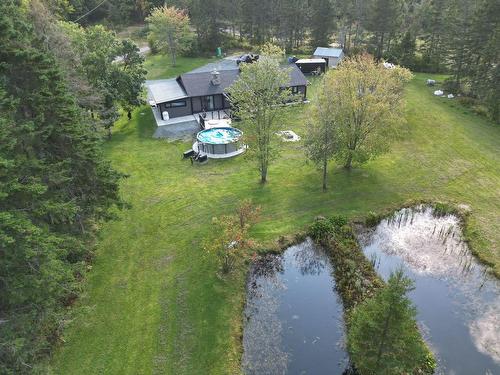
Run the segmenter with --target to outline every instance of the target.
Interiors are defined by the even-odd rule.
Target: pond
[[[374,230],[362,231],[358,236],[365,254],[375,265],[380,275],[387,280],[390,273],[401,265],[409,277],[415,281],[415,289],[408,295],[416,306],[418,313],[417,317],[420,329],[438,359],[437,374],[500,374],[500,284],[498,280],[487,273],[486,268],[473,257],[462,237],[458,217],[451,215],[436,217],[430,207],[420,206],[415,208],[399,210],[393,217],[383,220]]]
[[[243,372],[248,375],[253,374],[263,375],[268,374],[341,374],[347,366],[348,359],[343,346],[344,334],[342,305],[334,290],[335,286],[329,257],[309,239],[302,243],[291,247],[281,255],[269,255],[254,262],[248,282],[247,293],[247,303],[245,309],[245,326],[243,338],[244,353],[242,363]]]

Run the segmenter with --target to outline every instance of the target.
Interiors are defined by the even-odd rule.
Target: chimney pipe
[[[221,84],[220,73],[216,70],[214,69],[211,74],[211,83],[215,86],[219,85]]]

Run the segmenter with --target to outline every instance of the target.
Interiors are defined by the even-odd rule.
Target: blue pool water
[[[232,143],[236,141],[241,137],[242,133],[239,129],[233,128],[214,128],[208,129],[202,131],[198,133],[197,138],[199,142],[211,144],[227,144]]]

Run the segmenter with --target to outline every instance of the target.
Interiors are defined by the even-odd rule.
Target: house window
[[[203,102],[204,108],[202,109],[209,111],[213,111],[214,109],[214,97],[212,96],[206,96],[203,98]]]
[[[187,102],[184,100],[180,101],[177,101],[173,102],[165,103],[165,108],[169,108],[184,107],[187,105]]]
[[[297,86],[293,86],[292,89],[292,94],[298,94],[299,92],[299,87]]]

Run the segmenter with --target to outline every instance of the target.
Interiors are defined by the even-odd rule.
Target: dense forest
[[[0,4],[0,255],[0,374],[43,372],[43,359],[59,340],[65,317],[65,309],[78,297],[82,279],[92,257],[94,238],[100,223],[111,217],[115,209],[124,205],[119,196],[119,182],[124,176],[112,169],[102,154],[100,145],[111,133],[111,128],[121,112],[131,114],[132,109],[142,103],[142,84],[145,78],[144,60],[134,42],[118,39],[113,31],[127,25],[143,23],[153,8],[163,4],[164,0],[3,0]],[[498,122],[500,95],[499,87],[500,7],[498,0],[369,0],[344,1],[334,0],[173,0],[168,3],[187,10],[196,40],[187,53],[194,55],[212,53],[220,45],[224,50],[249,49],[270,41],[295,54],[310,54],[314,47],[337,43],[350,55],[366,51],[381,59],[402,65],[415,71],[447,73],[447,89],[462,95],[462,102],[480,103],[486,114]]]
[[[113,34],[100,27],[83,29],[75,25],[57,23],[41,2],[22,2],[8,0],[0,3],[0,284],[0,374],[35,372],[46,372],[40,368],[41,360],[59,340],[65,317],[64,307],[71,305],[80,292],[82,278],[91,259],[95,232],[100,222],[110,218],[114,207],[122,207],[118,186],[122,175],[113,170],[102,154],[100,145],[121,108],[125,110],[138,103],[145,72],[136,46],[116,39]],[[112,64],[116,56],[125,56],[122,64]]]

